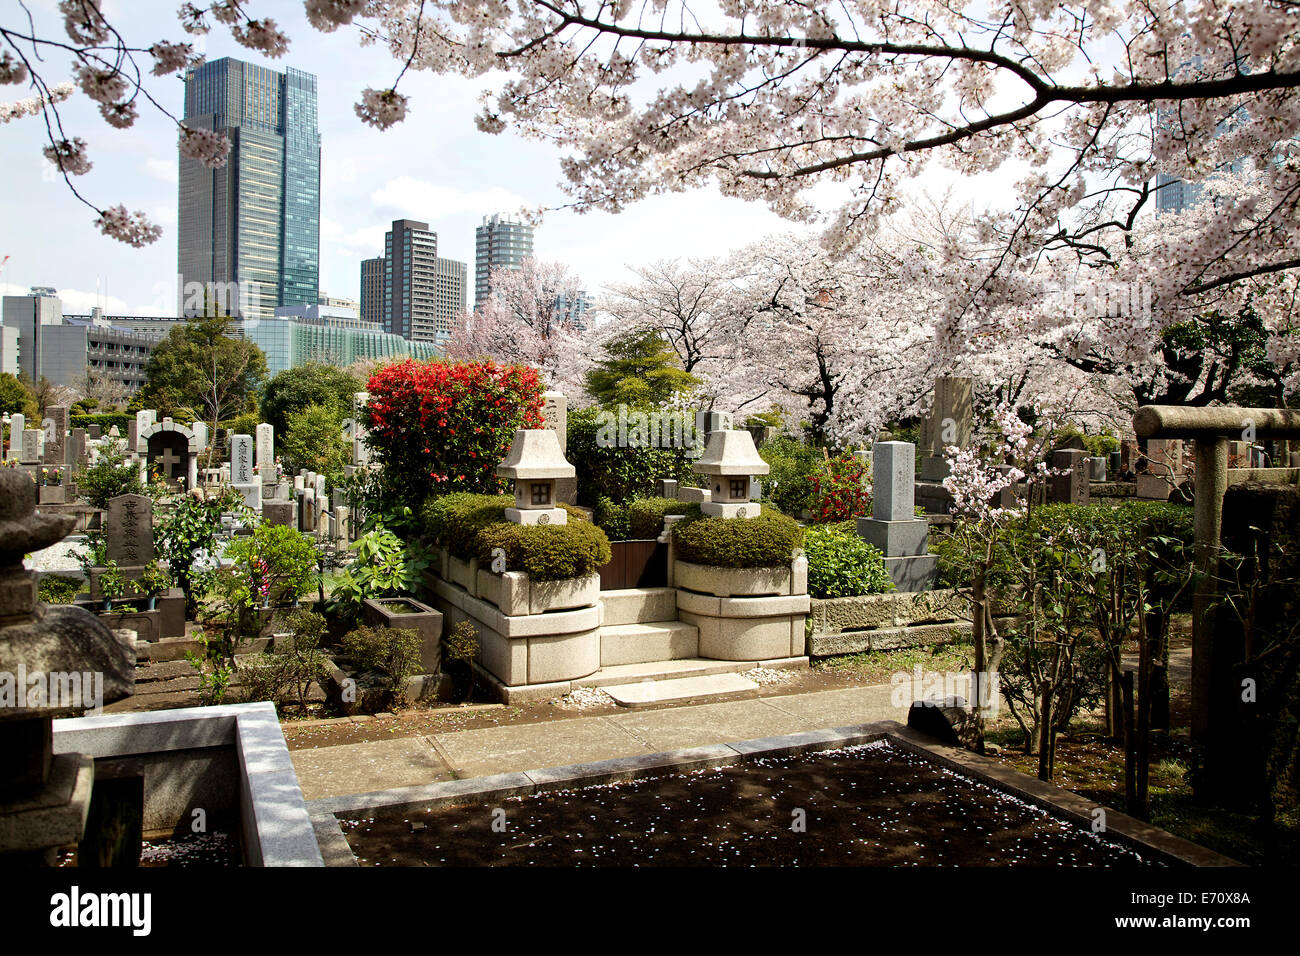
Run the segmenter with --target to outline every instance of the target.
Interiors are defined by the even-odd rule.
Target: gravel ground
[[[583,710],[591,708],[611,706],[615,704],[614,699],[606,692],[600,688],[582,687],[563,697],[556,699],[556,706],[565,709]]]
[[[762,686],[785,684],[791,682],[795,676],[792,671],[758,667],[745,672],[741,676],[745,677]]]
[[[45,572],[50,571],[61,572],[70,571],[81,572],[81,566],[75,558],[68,555],[69,549],[83,555],[88,551],[84,538],[79,539],[70,537],[51,546],[31,554],[25,563],[28,569]]]

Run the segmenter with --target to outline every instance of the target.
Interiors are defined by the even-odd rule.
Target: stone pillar
[[[15,413],[11,416],[9,438],[9,446],[7,454],[8,461],[21,461],[23,436],[26,426],[25,416],[21,413]]]
[[[237,434],[232,437],[231,454],[231,485],[244,496],[245,505],[257,511],[261,506],[261,486],[254,473],[253,461],[254,451],[252,437],[246,434]]]
[[[51,406],[46,409],[46,416],[42,422],[42,428],[45,434],[44,443],[44,458],[48,465],[64,465],[66,456],[65,443],[68,425],[68,406]]]
[[[1222,437],[1202,436],[1195,441],[1194,511],[1195,519],[1194,559],[1199,578],[1193,593],[1193,612],[1192,693],[1193,709],[1190,728],[1194,739],[1204,738],[1211,726],[1210,707],[1212,699],[1213,627],[1214,602],[1217,594],[1216,574],[1221,541],[1223,498],[1227,488],[1227,439]]]
[[[924,422],[922,440],[925,456],[922,460],[922,480],[939,482],[948,476],[949,470],[944,451],[950,445],[963,447],[970,443],[973,427],[973,378],[946,376],[936,379],[931,415]]]
[[[370,396],[365,392],[354,393],[353,455],[352,456],[353,464],[361,466],[369,465],[369,449],[365,440],[369,430],[364,426],[365,419],[364,408]]]
[[[915,445],[904,442],[876,442],[872,448],[874,489],[872,517],[857,519],[857,533],[882,553],[891,577],[899,591],[921,591],[933,588],[939,557],[928,555],[928,520],[914,516],[914,474]]]

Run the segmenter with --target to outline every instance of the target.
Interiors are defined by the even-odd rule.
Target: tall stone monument
[[[261,505],[261,484],[254,471],[254,445],[252,436],[245,434],[237,434],[232,437],[230,464],[231,468],[231,486],[243,495],[245,503],[249,508],[260,511]]]
[[[915,445],[905,442],[875,442],[872,448],[873,462],[873,516],[856,519],[858,534],[883,554],[885,564],[897,589],[904,592],[928,590],[933,587],[937,576],[938,557],[928,554],[928,520],[914,516]]]
[[[925,456],[922,460],[921,480],[940,482],[950,474],[945,455],[945,449],[952,445],[963,447],[970,442],[973,428],[973,378],[947,376],[936,379],[932,409],[923,426],[922,441]]]

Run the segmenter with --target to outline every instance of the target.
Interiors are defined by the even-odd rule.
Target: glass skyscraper
[[[218,312],[249,318],[271,318],[277,306],[317,303],[319,275],[320,142],[317,117],[316,76],[290,68],[282,72],[224,57],[191,70],[186,76],[184,119],[186,126],[222,132],[233,143],[226,166],[209,170],[196,160],[180,156],[178,280],[182,315],[195,315],[215,305]]]

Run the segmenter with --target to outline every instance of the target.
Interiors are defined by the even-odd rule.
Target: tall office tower
[[[476,227],[475,305],[476,312],[491,294],[490,273],[494,268],[519,268],[523,260],[533,255],[533,227],[502,213],[483,218],[482,226]]]
[[[194,315],[215,304],[222,313],[252,318],[271,318],[277,305],[316,304],[319,278],[320,144],[317,120],[316,76],[290,68],[283,73],[227,57],[194,68],[186,75],[184,121],[188,127],[220,131],[232,141],[229,160],[222,168],[208,169],[197,160],[180,156],[178,269],[182,315]]]
[[[381,257],[361,260],[360,317],[364,320],[378,324],[383,324],[384,302],[384,282],[385,258]]]
[[[430,340],[436,331],[437,255],[437,235],[429,230],[427,223],[403,219],[393,221],[391,230],[385,236],[385,265],[383,295],[383,324],[386,331],[411,339]]]

